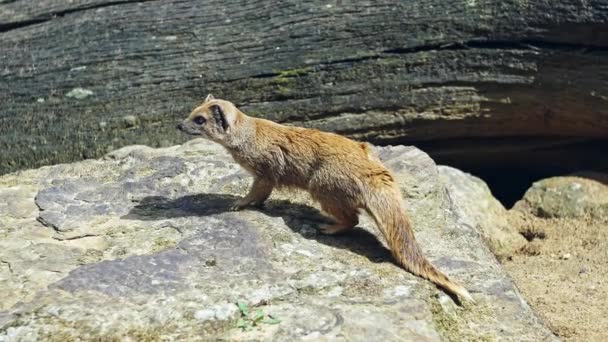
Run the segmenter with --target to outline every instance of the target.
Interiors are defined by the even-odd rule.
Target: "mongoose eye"
[[[203,125],[206,121],[206,120],[203,116],[199,116],[193,119],[193,120],[195,124],[199,125]]]

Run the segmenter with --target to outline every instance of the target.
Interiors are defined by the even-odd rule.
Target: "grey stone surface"
[[[492,251],[500,258],[510,256],[515,251],[523,247],[527,242],[523,236],[509,223],[507,209],[493,196],[488,187],[481,179],[448,166],[439,166],[438,168],[441,178],[449,191],[450,197],[455,203],[454,207],[462,219],[458,224],[473,226],[482,236]]]
[[[605,219],[608,215],[608,174],[593,173],[591,174],[583,174],[584,177],[572,176],[555,177],[544,179],[534,183],[527,191],[522,199],[515,204],[514,208],[517,210],[530,212],[539,217],[551,217],[580,218],[588,215],[598,219]]]
[[[476,203],[454,200],[457,196],[444,174],[425,153],[411,147],[380,147],[379,156],[396,172],[421,246],[430,260],[470,290],[478,304],[459,306],[433,284],[411,275],[394,264],[370,219],[364,216],[358,228],[343,236],[322,236],[316,231],[325,221],[307,195],[297,191],[273,193],[265,208],[228,212],[231,203],[245,193],[251,180],[221,148],[206,141],[194,140],[186,144],[162,149],[132,146],[108,154],[103,160],[90,160],[0,176],[0,341],[123,339],[127,340],[333,340],[372,341],[505,340],[522,341],[550,340],[554,338],[528,306],[475,229],[484,224],[483,215],[462,207]],[[278,324],[260,324],[243,331],[235,326],[241,315],[237,301],[280,320]]]

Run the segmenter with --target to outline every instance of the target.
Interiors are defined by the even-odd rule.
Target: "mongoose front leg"
[[[332,235],[346,232],[354,228],[358,223],[358,215],[357,210],[350,208],[341,206],[326,202],[321,202],[321,206],[324,211],[337,223],[325,226],[321,228],[321,232],[324,234]]]
[[[242,209],[250,205],[261,205],[270,195],[274,187],[269,183],[259,178],[255,178],[248,194],[244,197],[235,202],[231,209],[233,211],[237,211]]]

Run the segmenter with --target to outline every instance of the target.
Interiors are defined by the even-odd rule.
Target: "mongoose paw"
[[[251,204],[253,206],[257,208],[264,208],[266,207],[266,203],[264,202],[255,202]]]
[[[230,211],[239,211],[245,208],[248,204],[249,203],[245,203],[240,200],[238,201],[237,201],[230,207]]]
[[[341,225],[329,225],[322,227],[320,230],[321,233],[328,235],[333,235],[341,233],[348,229]]]
[[[233,211],[239,211],[249,206],[260,208],[264,207],[264,203],[262,202],[245,202],[241,200],[237,200],[231,207],[230,210]]]

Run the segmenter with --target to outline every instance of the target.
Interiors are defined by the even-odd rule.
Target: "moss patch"
[[[302,68],[290,69],[279,71],[277,77],[276,75],[275,80],[279,83],[289,82],[290,80],[291,79],[303,76],[311,72],[313,68],[309,67],[306,67]]]

